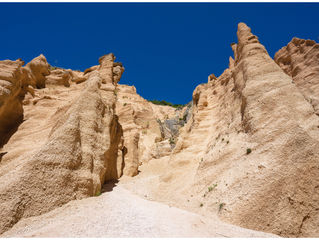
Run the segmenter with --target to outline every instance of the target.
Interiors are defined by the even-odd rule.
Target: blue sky
[[[186,103],[190,101],[194,88],[199,84],[207,81],[207,76],[213,72],[218,77],[228,65],[228,58],[233,55],[230,44],[237,41],[236,34],[238,22],[244,22],[252,28],[252,32],[257,35],[273,58],[276,51],[287,44],[294,36],[319,41],[319,3],[313,3],[94,3],[10,3],[0,3],[0,27],[1,31],[0,44],[0,60],[22,58],[26,63],[43,52],[51,65],[67,68],[83,70],[98,63],[98,58],[106,53],[113,52],[119,61],[123,63],[126,69],[120,82],[124,84],[135,85],[138,93],[147,99],[162,99],[175,103]]]

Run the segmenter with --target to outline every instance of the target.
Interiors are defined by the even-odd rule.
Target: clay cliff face
[[[34,95],[34,88],[41,88],[45,86],[45,77],[50,73],[48,69],[49,66],[44,56],[41,55],[35,58],[24,67],[22,67],[25,63],[21,60],[12,61],[8,60],[0,61],[0,85],[1,89],[0,96],[0,147],[2,147],[23,119],[23,111],[22,102],[25,96],[28,92],[32,95]]]
[[[319,119],[309,101],[307,101],[297,83],[289,76],[271,59],[263,45],[245,24],[239,23],[237,32],[238,44],[232,44],[235,59],[229,58],[229,67],[218,79],[211,75],[207,84],[198,85],[193,94],[193,105],[191,117],[187,123],[180,131],[176,145],[168,159],[164,157],[157,160],[151,160],[147,166],[141,167],[141,172],[133,183],[126,181],[126,187],[140,195],[147,194],[150,198],[209,216],[216,214],[225,221],[247,228],[273,233],[287,237],[318,237],[319,161]],[[150,172],[156,177],[149,179]],[[144,188],[134,190],[137,185]]]
[[[137,175],[139,166],[153,158],[159,155],[169,155],[172,149],[169,143],[170,136],[166,135],[165,134],[161,124],[162,121],[166,121],[180,115],[180,110],[178,110],[168,106],[155,105],[138,95],[134,86],[118,85],[116,96],[117,94],[116,112],[119,117],[119,121],[123,128],[124,134],[123,160],[122,162],[123,174],[127,176],[133,176]]]
[[[194,115],[194,119],[201,114],[210,114],[211,118],[210,134],[207,138],[206,152],[202,156],[195,179],[199,186],[217,186],[209,200],[218,204],[208,204],[208,208],[212,209],[217,207],[224,219],[238,225],[249,228],[273,233],[285,236],[317,236],[318,215],[319,153],[318,143],[319,131],[319,120],[315,113],[313,108],[293,81],[269,56],[264,46],[260,44],[258,39],[245,24],[239,23],[237,32],[238,44],[232,46],[235,54],[235,60],[230,59],[229,68],[216,80],[211,81],[205,86],[196,89],[194,94],[199,96],[197,102]]]
[[[28,80],[27,71],[21,66],[25,63],[20,60],[12,61],[6,60],[0,62],[0,114],[0,147],[2,147],[6,142],[11,135],[14,130],[19,124],[23,119],[23,114],[22,101],[25,95],[28,90],[29,81]]]
[[[62,86],[35,91],[35,98],[25,100],[25,120],[19,127],[19,131],[11,137],[9,141],[1,150],[3,156],[0,165],[0,205],[2,210],[0,214],[0,232],[5,231],[22,218],[42,214],[72,200],[97,195],[101,190],[101,186],[106,180],[117,179],[117,157],[119,144],[122,140],[122,129],[114,112],[116,83],[113,78],[113,68],[114,56],[110,54],[102,57],[100,69],[92,73],[86,82],[79,85],[73,85],[69,88]],[[14,66],[19,69],[19,61]]]
[[[26,65],[25,68],[28,70],[29,76],[30,85],[34,87],[35,88],[45,88],[46,76],[50,74],[49,68],[49,64],[48,64],[46,59],[41,53],[41,55],[35,58]]]
[[[307,100],[313,107],[317,115],[319,115],[319,49],[319,44],[312,40],[306,40],[297,38],[293,38],[291,42],[286,46],[279,50],[275,55],[274,61],[283,69],[285,73],[292,77],[295,84]]]
[[[212,73],[208,78],[208,83],[197,86],[192,95],[192,102],[180,110],[167,106],[154,105],[137,94],[135,87],[117,84],[125,70],[122,64],[116,62],[113,54],[104,55],[99,60],[99,65],[88,68],[83,72],[57,68],[51,70],[44,56],[40,55],[25,66],[21,60],[0,62],[0,131],[1,135],[0,188],[0,219],[0,233],[6,231],[22,218],[43,214],[74,199],[98,195],[105,181],[119,179],[122,186],[139,195],[209,217],[217,216],[226,221],[246,228],[273,233],[286,237],[318,237],[319,213],[319,100],[319,62],[318,45],[314,41],[295,38],[275,55],[275,60],[271,59],[265,48],[247,25],[240,23],[237,31],[238,43],[231,45],[235,58],[229,57],[229,66],[218,78]]]

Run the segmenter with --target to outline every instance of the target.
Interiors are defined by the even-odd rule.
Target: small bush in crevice
[[[213,184],[215,185],[208,187],[208,192],[210,192],[216,188],[217,186],[217,184]]]
[[[175,104],[168,102],[164,100],[158,101],[160,100],[148,100],[154,104],[158,105],[169,106],[176,108],[182,108],[186,105],[180,104]]]
[[[220,203],[219,206],[219,212],[222,210],[225,205],[225,203]]]

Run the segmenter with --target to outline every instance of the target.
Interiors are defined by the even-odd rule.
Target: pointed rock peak
[[[47,63],[47,61],[46,57],[42,54],[40,54],[40,55],[34,58],[29,62],[32,62],[39,61]]]
[[[110,54],[103,55],[103,56],[99,58],[99,64],[102,65],[106,62],[114,62],[115,58],[116,59],[113,53],[108,53]]]
[[[37,57],[36,57],[29,62],[25,67],[30,73],[30,85],[34,87],[40,88],[44,88],[45,86],[46,76],[50,74],[49,65],[47,61],[47,60],[43,54],[41,54]]]
[[[259,38],[251,33],[251,29],[244,23],[239,23],[238,26],[237,34],[238,40],[238,46],[239,44],[241,48],[244,45],[251,43],[259,43],[258,39]]]
[[[208,77],[208,82],[215,80],[217,80],[217,76],[216,78],[215,74],[210,74]]]
[[[48,70],[49,66],[49,65],[46,58],[43,54],[40,54],[40,55],[31,60],[27,65],[28,66],[32,68],[34,64],[35,65],[41,65],[43,69],[44,68],[47,68]],[[47,76],[49,74],[48,72]]]
[[[241,22],[239,23],[238,24],[238,31],[243,31],[251,33],[251,30],[245,23]]]
[[[37,57],[46,61],[47,61],[45,56],[42,54],[41,54]]]

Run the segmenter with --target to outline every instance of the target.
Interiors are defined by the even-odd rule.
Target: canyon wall
[[[208,83],[197,86],[193,93],[193,105],[190,117],[184,127],[180,129],[176,144],[169,156],[149,161],[148,166],[142,166],[140,176],[134,179],[134,183],[125,182],[125,186],[136,193],[167,204],[194,211],[204,215],[213,216],[217,214],[224,221],[247,228],[272,233],[286,237],[318,237],[319,197],[319,120],[313,105],[305,96],[308,90],[303,91],[299,85],[268,55],[267,51],[258,39],[244,23],[239,23],[237,33],[239,43],[231,45],[235,58],[229,57],[229,67],[217,79],[213,74],[209,76]],[[314,71],[314,66],[304,64],[304,71]],[[144,187],[134,189],[136,185]],[[147,177],[152,174],[153,178]]]
[[[38,215],[49,211],[74,199],[79,199],[100,194],[102,185],[106,180],[118,179],[117,164],[118,149],[122,139],[122,129],[115,114],[115,103],[116,99],[115,92],[118,78],[114,78],[113,72],[114,56],[110,54],[100,58],[100,68],[96,71],[91,73],[86,82],[78,85],[72,85],[70,89],[63,86],[48,89],[44,88],[35,91],[35,98],[25,98],[25,117],[23,122],[19,127],[19,131],[11,137],[9,141],[1,150],[3,156],[0,165],[0,179],[1,183],[0,190],[0,233],[4,232],[22,218]],[[13,62],[16,72],[21,66],[21,62]]]
[[[306,40],[297,38],[293,38],[289,44],[278,51],[275,55],[274,59],[277,64],[283,69],[285,73],[292,77],[294,83],[300,90],[308,102],[310,102],[314,109],[316,114],[319,115],[319,44],[312,40]]]
[[[225,221],[247,228],[272,233],[286,237],[318,237],[319,213],[319,77],[319,45],[313,41],[294,38],[288,45],[277,52],[273,60],[259,40],[244,23],[239,23],[237,33],[238,43],[231,45],[235,56],[229,58],[229,66],[218,78],[212,73],[208,78],[208,82],[197,86],[192,95],[192,102],[182,108],[156,105],[142,98],[133,86],[117,84],[124,71],[123,65],[115,61],[114,54],[103,55],[99,60],[99,65],[88,68],[83,72],[50,67],[42,54],[23,67],[23,60],[0,61],[0,182],[0,221],[0,233],[6,231],[22,218],[39,215],[73,200],[100,194],[104,181],[120,179],[121,184],[132,191],[145,197],[207,216],[218,216]]]
[[[208,110],[211,117],[211,133],[207,139],[206,152],[202,155],[203,159],[199,164],[195,179],[199,186],[216,186],[213,192],[209,192],[209,199],[208,208],[218,210],[223,219],[243,227],[277,234],[287,237],[301,237],[318,236],[319,198],[319,147],[319,119],[312,105],[303,97],[309,93],[299,88],[298,84],[279,67],[269,56],[265,48],[245,24],[239,23],[237,32],[238,44],[231,45],[234,51],[235,59],[230,59],[229,68],[218,78],[195,90],[195,94],[199,95],[197,102],[198,112],[195,116]],[[318,97],[317,93],[313,92],[314,96]]]

